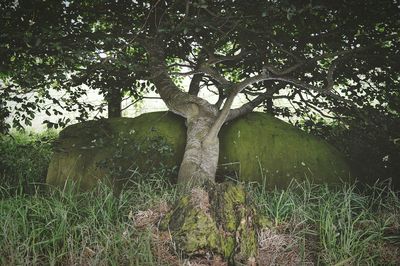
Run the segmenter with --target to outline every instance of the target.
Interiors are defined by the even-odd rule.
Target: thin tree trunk
[[[274,108],[273,99],[271,98],[267,98],[266,101],[266,109],[267,113],[274,115],[274,110],[273,106]]]
[[[109,91],[107,99],[108,109],[108,118],[110,118],[121,117],[122,113],[121,103],[122,101],[122,94],[121,90],[113,88]]]

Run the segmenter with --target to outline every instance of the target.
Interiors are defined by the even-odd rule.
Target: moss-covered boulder
[[[220,164],[222,172],[230,171],[236,173],[241,180],[252,181],[262,181],[268,186],[286,186],[291,179],[301,180],[307,178],[318,183],[336,183],[340,180],[350,180],[350,168],[343,156],[332,146],[325,141],[309,134],[285,122],[267,114],[253,112],[242,118],[233,121],[223,127],[220,133],[220,145],[221,151]]]
[[[184,152],[186,130],[183,119],[169,112],[156,112],[144,114],[135,118],[119,118],[85,122],[69,126],[60,132],[60,136],[55,146],[55,151],[48,170],[47,183],[58,186],[63,186],[67,180],[78,181],[83,189],[90,188],[100,179],[114,183],[118,181],[123,182],[119,179],[127,169],[138,168],[145,172],[149,171],[151,167],[169,169],[180,164]],[[268,186],[286,186],[292,178],[303,179],[307,177],[317,182],[336,182],[340,179],[347,179],[349,175],[349,167],[339,152],[334,148],[324,141],[308,134],[278,119],[263,113],[251,113],[225,125],[220,132],[220,158],[218,175],[223,176],[227,175],[247,181],[259,181]]]

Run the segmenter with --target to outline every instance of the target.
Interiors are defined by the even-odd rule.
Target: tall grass
[[[30,195],[22,194],[12,197],[8,197],[0,203],[0,265],[150,265],[157,264],[159,259],[152,254],[151,230],[138,230],[134,227],[130,214],[150,207],[159,201],[172,201],[176,195],[175,191],[168,183],[162,182],[159,176],[151,176],[144,182],[131,184],[130,188],[117,195],[107,186],[99,183],[94,190],[89,192],[77,192],[71,184],[65,191],[51,189],[49,193]]]
[[[177,197],[176,189],[157,175],[152,175],[146,180],[135,182],[117,196],[107,185],[99,184],[91,192],[77,192],[71,187],[65,190],[51,190],[47,193],[30,195],[22,194],[4,199],[0,204],[0,265],[145,265],[162,265],[161,259],[153,254],[153,239],[151,230],[137,229],[133,224],[130,214],[150,208],[159,202],[173,202]],[[334,189],[321,185],[294,182],[288,189],[267,191],[255,186],[249,191],[261,212],[273,221],[272,229],[293,239],[300,248],[304,261],[313,262],[317,265],[398,265],[400,246],[400,203],[398,194],[381,184],[373,186],[361,192],[353,185],[347,185]]]
[[[260,210],[272,220],[275,228],[296,238],[303,251],[310,254],[303,254],[304,257],[313,253],[315,263],[325,265],[398,265],[400,261],[400,205],[399,194],[395,192],[385,183],[379,183],[359,191],[356,185],[343,184],[339,187],[333,188],[326,185],[317,185],[307,181],[300,183],[294,182],[285,190],[266,191],[261,188],[253,188],[253,197]]]

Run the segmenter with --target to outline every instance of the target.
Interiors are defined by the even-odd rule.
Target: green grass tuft
[[[162,200],[169,202],[175,200],[176,192],[168,183],[160,182],[160,178],[153,176],[144,182],[132,184],[129,189],[121,192],[118,196],[106,185],[99,183],[93,191],[81,193],[75,190],[73,185],[67,186],[65,190],[50,189],[50,192],[46,193],[31,195],[22,194],[8,198],[0,202],[0,236],[0,265],[144,265],[150,265],[157,264],[158,259],[152,254],[151,245],[152,238],[150,230],[138,230],[133,226],[131,214],[141,210],[145,210]]]
[[[318,264],[327,265],[398,265],[400,248],[400,205],[399,194],[394,191],[385,183],[379,183],[361,190],[355,185],[344,184],[340,187],[333,188],[325,185],[316,185],[306,181],[301,183],[294,182],[285,190],[266,191],[259,187],[252,188],[254,199],[262,212],[274,221],[274,226],[279,232],[290,235],[295,238],[300,248],[303,252],[303,258],[309,257]]]

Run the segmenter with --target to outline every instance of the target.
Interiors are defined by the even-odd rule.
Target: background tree
[[[124,96],[132,96],[136,99],[140,98],[142,91],[147,91],[150,87],[137,79],[143,74],[143,69],[137,69],[135,62],[140,61],[143,56],[125,42],[123,38],[125,33],[114,30],[117,25],[120,29],[123,17],[117,17],[114,13],[122,13],[124,6],[120,6],[121,10],[107,11],[112,5],[98,3],[95,12],[83,2],[79,6],[67,1],[7,1],[0,4],[2,15],[1,43],[0,48],[1,57],[0,68],[2,90],[1,97],[4,102],[0,107],[3,111],[4,120],[12,111],[12,120],[15,127],[30,125],[31,121],[38,112],[45,112],[49,115],[53,114],[58,115],[73,111],[79,111],[78,120],[85,120],[89,117],[89,113],[100,113],[109,109],[109,117],[121,116],[121,101]],[[87,101],[86,96],[90,90],[96,90],[105,97],[107,108],[102,104],[97,106]],[[46,121],[51,126],[65,126],[70,120],[61,118],[57,121]],[[124,53],[119,52],[123,47]]]

